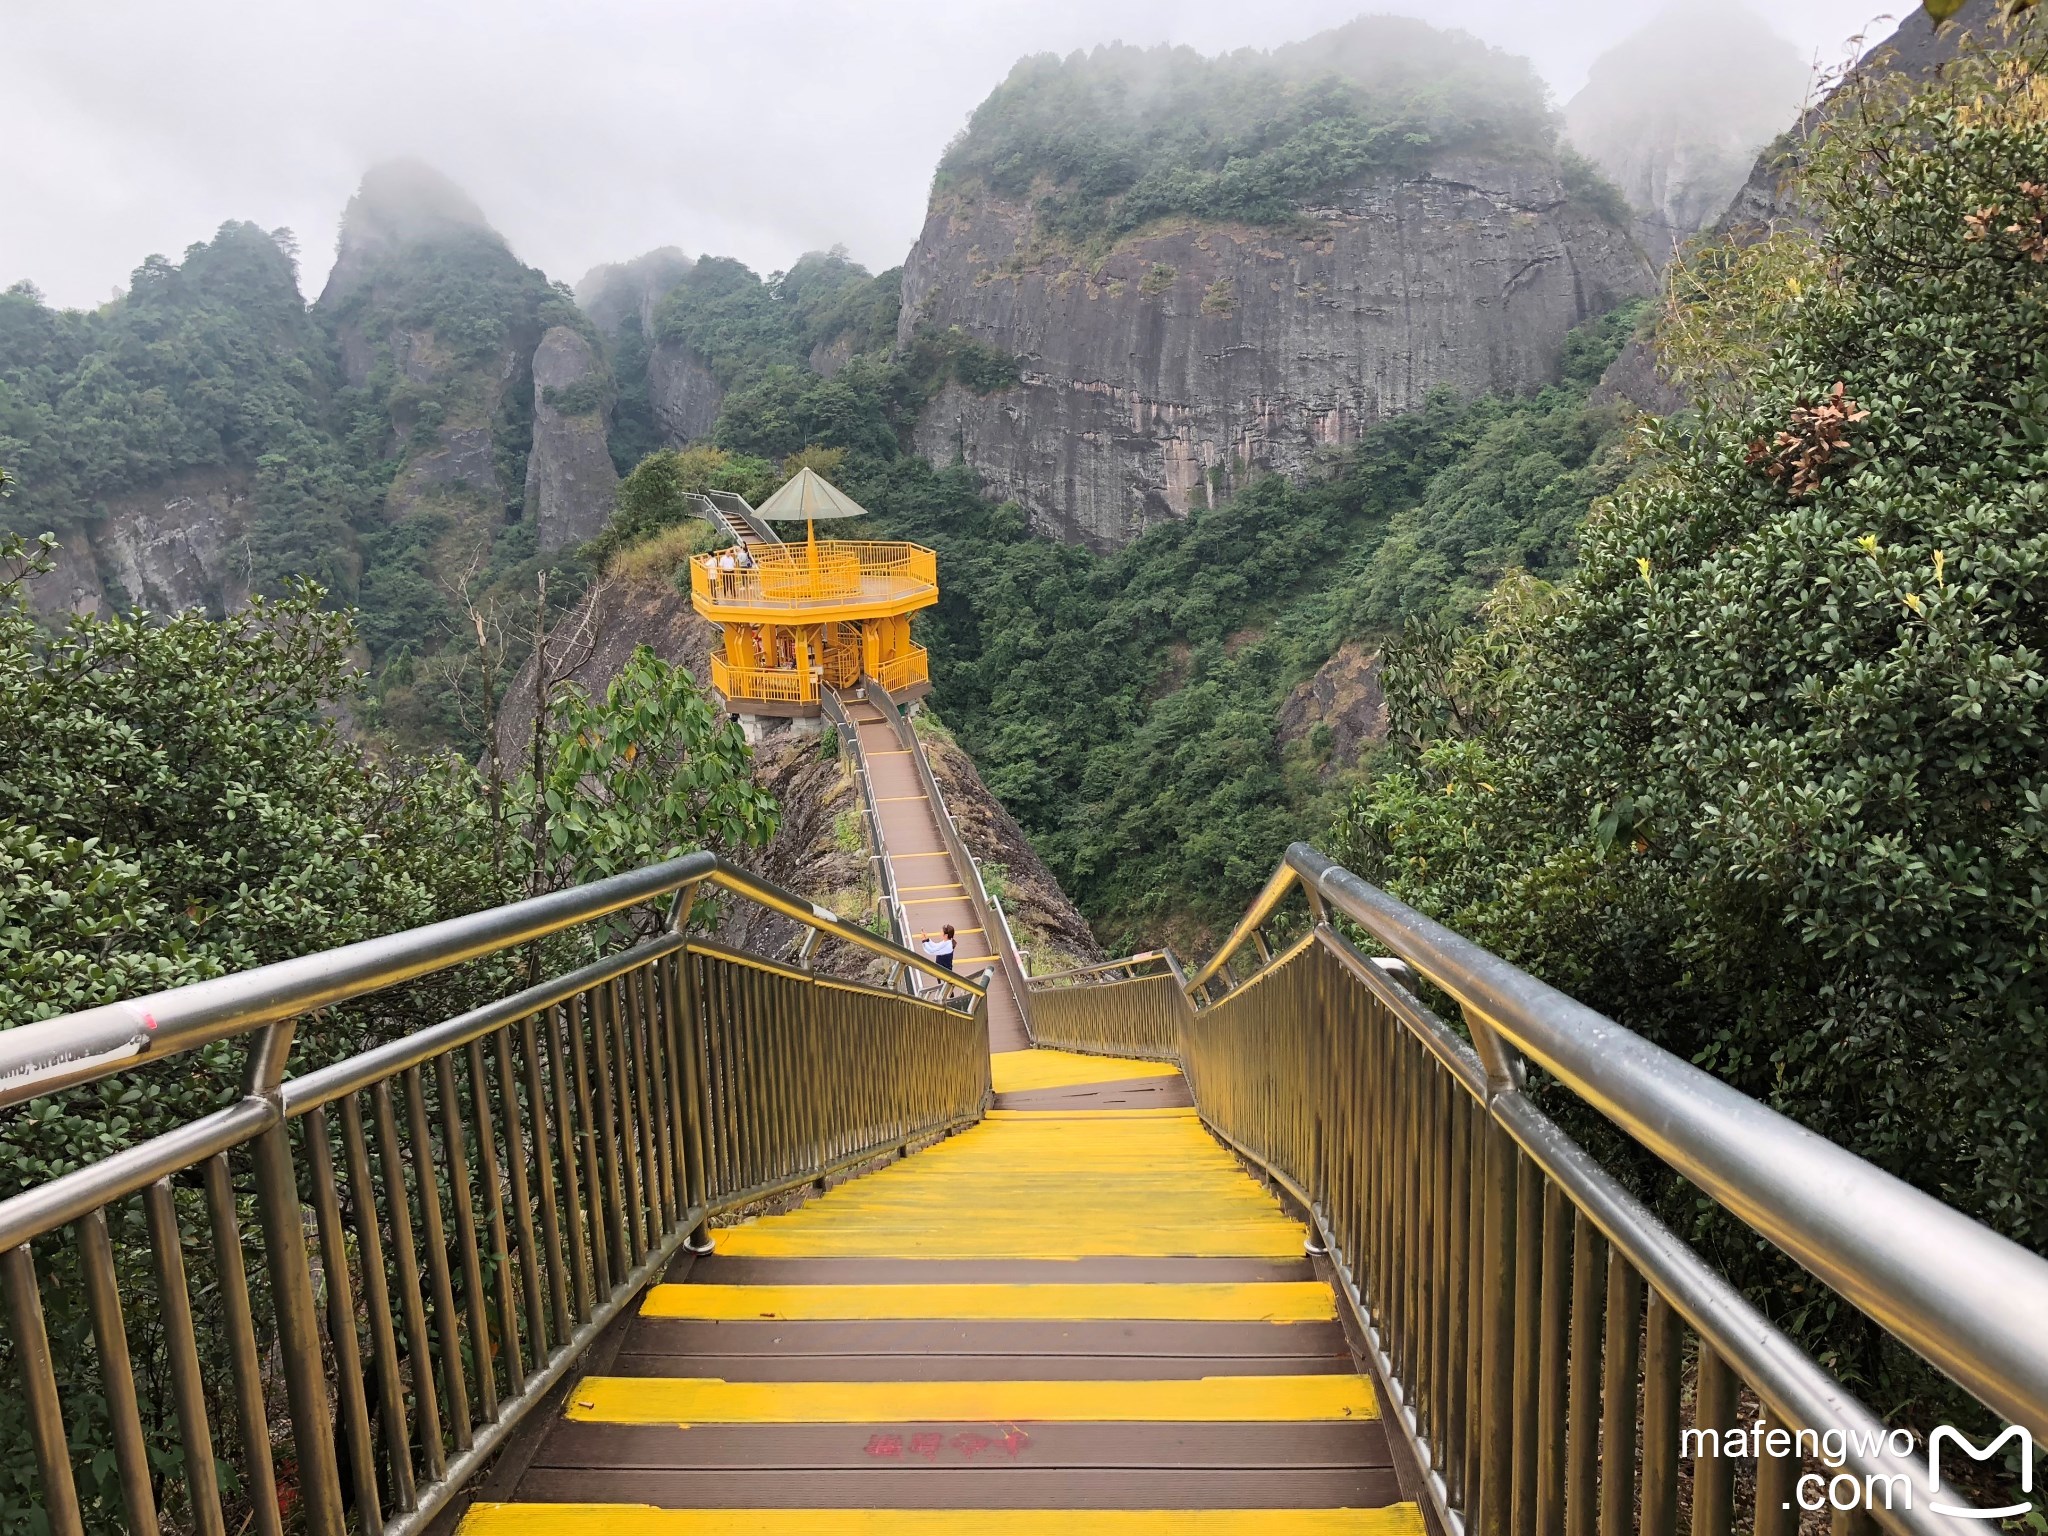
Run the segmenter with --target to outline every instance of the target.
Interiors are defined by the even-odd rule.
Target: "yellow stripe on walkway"
[[[1273,1375],[1165,1380],[871,1381],[730,1382],[709,1378],[586,1378],[571,1392],[567,1418],[577,1421],[668,1425],[983,1422],[1287,1422],[1369,1420],[1379,1416],[1373,1390],[1361,1376],[1333,1375]]]
[[[994,1092],[1001,1093],[1178,1075],[1178,1068],[1170,1063],[1088,1055],[1050,1050],[1026,1050],[994,1053],[990,1057]]]
[[[1334,1319],[1334,1292],[1320,1281],[1257,1282],[977,1284],[959,1283],[763,1285],[661,1284],[650,1289],[640,1311],[646,1317],[724,1321],[922,1319],[1239,1321],[1285,1323]]]
[[[720,1254],[754,1257],[869,1257],[1069,1259],[1093,1257],[1300,1257],[1305,1232],[1190,1115],[1103,1115],[1025,1115],[991,1118],[913,1157],[814,1197],[794,1210],[715,1230],[714,1242]]]
[[[789,1508],[667,1509],[621,1504],[478,1504],[472,1506],[461,1524],[459,1536],[1072,1536],[1079,1530],[1094,1536],[1422,1536],[1426,1528],[1415,1503],[1368,1509],[1113,1510],[1011,1509],[793,1509]]]

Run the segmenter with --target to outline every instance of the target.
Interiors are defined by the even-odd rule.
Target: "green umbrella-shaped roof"
[[[867,515],[865,508],[809,468],[805,466],[755,510],[755,516],[768,520],[805,521],[849,518]]]

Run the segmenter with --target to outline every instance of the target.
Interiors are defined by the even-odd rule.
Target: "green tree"
[[[2048,354],[2048,121],[2039,110],[2042,52],[2034,41],[2011,53],[1966,58],[1929,84],[1868,83],[1840,99],[1814,146],[1803,192],[1822,222],[1795,263],[1784,249],[1712,253],[1694,276],[1689,345],[1708,360],[1721,339],[1743,363],[1585,525],[1579,574],[1553,592],[1502,605],[1402,708],[1426,745],[1411,765],[1358,797],[1339,839],[1362,872],[1630,1025],[2029,1246],[2048,1252],[2048,1015],[2044,1015],[2048,889]],[[1885,1402],[1935,1390],[1901,1356],[1839,1314],[1826,1345]],[[1723,1261],[1754,1277],[1753,1247],[1709,1225]],[[1752,260],[1778,276],[1767,296],[1744,273]],[[1818,1302],[1790,1319],[1818,1329],[1833,1310]],[[1767,345],[1742,304],[1770,304]],[[1672,1189],[1672,1214],[1695,1220],[1691,1195]]]
[[[567,687],[551,702],[548,744],[539,774],[524,773],[509,790],[508,806],[519,835],[515,845],[530,889],[551,889],[623,872],[704,847],[728,854],[763,845],[773,836],[780,816],[774,797],[754,782],[752,755],[736,722],[721,716],[687,671],[664,661],[643,645],[612,680],[601,700]]]

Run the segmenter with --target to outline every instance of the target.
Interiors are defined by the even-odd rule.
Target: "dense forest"
[[[1024,59],[980,107],[941,161],[935,191],[968,196],[977,184],[1008,197],[1033,197],[1042,231],[1077,242],[1102,242],[1167,216],[1279,224],[1298,218],[1302,201],[1365,170],[1419,166],[1430,156],[1459,148],[1535,156],[1551,153],[1557,132],[1542,83],[1526,60],[1419,21],[1381,16],[1358,19],[1300,44],[1208,58],[1188,48],[1110,46],[1062,58],[1047,54]]]

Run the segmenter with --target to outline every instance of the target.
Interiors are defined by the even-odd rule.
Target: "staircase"
[[[1024,1050],[1029,1044],[1022,1008],[998,954],[999,945],[970,894],[966,871],[959,869],[940,830],[939,815],[916,768],[914,745],[907,745],[877,703],[855,694],[844,694],[841,701],[856,731],[889,867],[913,940],[920,934],[936,934],[949,923],[956,929],[955,970],[966,975],[997,967],[989,989],[988,1016],[992,1051]]]
[[[473,1506],[460,1536],[598,1536],[833,1533],[1347,1533],[1421,1532],[1417,1506],[1402,1500],[1372,1385],[1356,1369],[1331,1288],[1303,1255],[1304,1230],[1199,1124],[1177,1070],[1157,1063],[1015,1050],[992,1057],[996,1107],[979,1126],[781,1213],[715,1231],[715,1253],[679,1263],[646,1297],[609,1366],[580,1380],[505,1502]]]

